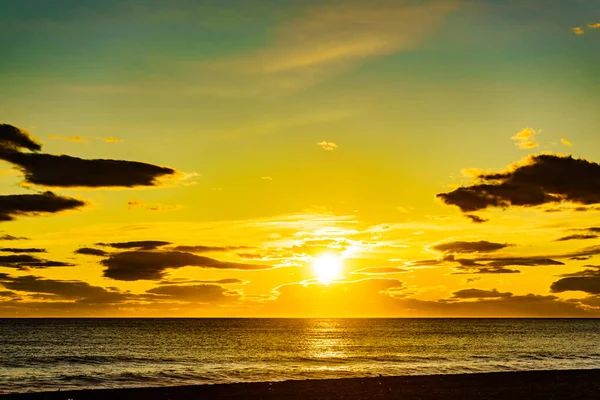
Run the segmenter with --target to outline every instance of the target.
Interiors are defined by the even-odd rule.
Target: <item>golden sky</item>
[[[582,0],[559,1],[379,0],[128,1],[48,2],[7,0],[0,5],[0,316],[449,317],[600,316],[600,185],[600,73],[600,4]]]

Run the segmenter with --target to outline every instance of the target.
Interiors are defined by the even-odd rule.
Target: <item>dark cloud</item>
[[[431,247],[432,249],[440,252],[451,253],[481,253],[497,251],[512,245],[505,243],[496,243],[485,241],[472,242],[460,241],[456,241],[454,242],[448,242],[435,245]]]
[[[551,291],[555,293],[570,291],[580,291],[595,295],[600,294],[600,276],[580,276],[576,277],[569,277],[563,278],[551,284]]]
[[[38,248],[0,248],[0,252],[22,253],[47,253],[46,249]]]
[[[581,249],[574,252],[568,253],[557,257],[560,257],[572,259],[576,258],[581,259],[590,258],[593,256],[600,254],[600,245],[595,245],[597,246],[592,246]]]
[[[147,280],[159,280],[163,278],[167,269],[174,269],[186,266],[193,266],[206,268],[248,270],[259,270],[272,268],[271,266],[265,265],[239,263],[222,261],[189,253],[170,251],[159,252],[147,251],[128,251],[111,255],[106,259],[102,260],[101,264],[107,267],[104,271],[104,276],[114,279],[126,281]]]
[[[96,245],[115,248],[118,249],[127,249],[150,250],[154,250],[158,248],[163,246],[170,245],[172,242],[149,240],[145,241],[133,241],[127,242],[105,243],[96,243]]]
[[[0,124],[0,151],[4,151],[9,150],[16,151],[20,149],[25,149],[33,151],[37,151],[41,150],[41,145],[32,138],[30,137],[28,133],[14,126],[6,124]]]
[[[558,317],[599,316],[598,312],[585,310],[578,302],[564,301],[555,296],[547,296],[531,294],[491,298],[481,298],[474,301],[457,301],[451,298],[446,300],[432,301],[426,301],[408,298],[402,301],[403,306],[411,310],[411,315],[422,317],[504,317],[508,315],[515,317]]]
[[[579,261],[588,260],[592,257],[590,256],[572,256],[574,257],[569,257],[570,260],[574,260]]]
[[[59,300],[76,300],[80,302],[91,303],[117,303],[128,299],[130,296],[126,294],[109,290],[80,281],[67,281],[50,279],[29,275],[27,276],[13,277],[6,274],[0,274],[0,283],[6,288],[15,291],[46,295],[54,295]]]
[[[556,241],[562,241],[577,240],[581,240],[594,239],[600,237],[596,234],[573,234],[556,239]]]
[[[213,303],[221,303],[232,300],[239,297],[239,293],[235,291],[230,291],[218,285],[206,284],[200,285],[167,285],[154,288],[147,291],[147,293],[163,296],[173,300],[190,302]]]
[[[22,216],[33,216],[41,214],[57,213],[63,211],[79,208],[85,205],[85,202],[72,198],[60,196],[48,191],[40,194],[4,195],[0,196],[0,221],[9,221]]]
[[[449,193],[441,193],[436,196],[449,205],[456,205],[464,212],[472,212],[490,207],[535,206],[566,201],[586,205],[600,203],[600,164],[582,159],[577,159],[570,156],[563,156],[544,154],[531,156],[523,162],[512,166],[505,171],[498,173],[483,173],[478,176],[479,182],[467,187],[461,187]]]
[[[200,245],[196,246],[187,246],[181,245],[183,246],[177,246],[172,249],[175,251],[194,253],[215,252],[228,252],[232,251],[250,249],[254,247],[246,246],[204,246]]]
[[[589,227],[591,228],[578,229],[574,229],[570,230],[580,232],[574,234],[568,235],[555,240],[557,241],[580,240],[594,239],[599,238],[600,231],[600,227]]]
[[[507,274],[518,273],[521,271],[505,268],[509,266],[543,266],[564,265],[564,263],[551,259],[536,257],[513,257],[491,258],[459,259],[451,257],[447,257],[443,260],[450,262],[456,262],[460,265],[455,268],[459,274]]]
[[[428,260],[415,260],[407,262],[406,261],[406,265],[411,266],[423,266],[421,267],[437,266],[443,264],[445,260],[441,259],[436,260],[430,259]]]
[[[529,257],[509,257],[507,258],[498,258],[491,261],[486,264],[486,266],[496,267],[515,266],[547,266],[566,265],[562,262],[547,258]],[[479,261],[485,261],[483,258]]]
[[[562,274],[558,276],[565,277],[579,277],[592,276],[596,276],[600,277],[600,266],[594,265],[587,265],[583,266],[587,269],[573,273]]]
[[[459,299],[471,299],[494,298],[502,298],[511,297],[513,294],[509,292],[500,292],[496,289],[491,290],[473,289],[465,289],[453,293],[452,298]]]
[[[0,240],[10,241],[19,240],[29,240],[29,238],[23,237],[17,237],[12,235],[6,234],[0,236]]]
[[[75,251],[74,253],[83,255],[102,256],[107,256],[109,253],[105,251],[100,249],[89,248],[83,247],[85,248],[80,248]]]
[[[457,268],[458,272],[455,274],[511,274],[520,273],[519,270],[510,269],[502,267],[493,267],[481,266],[483,267],[463,268]]]
[[[158,283],[160,285],[172,285],[176,284],[177,285],[194,283],[213,284],[225,285],[226,284],[244,284],[248,282],[240,279],[234,278],[224,278],[226,279],[212,280],[191,280],[181,279],[165,280]]]
[[[74,266],[74,264],[66,263],[64,262],[47,260],[26,254],[14,254],[12,255],[0,255],[0,266],[9,268],[13,268],[21,270],[26,270],[30,268],[37,268],[62,267],[67,267]]]
[[[485,219],[475,215],[474,215],[469,214],[464,216],[469,219],[474,223],[481,224],[489,221],[489,219]]]
[[[56,155],[32,153],[23,153],[16,151],[0,151],[0,158],[17,166],[24,173],[26,182],[38,185],[52,187],[121,187],[154,186],[158,184],[156,179],[162,176],[175,174],[175,170],[146,163],[129,161],[100,159],[83,159],[66,155]]]
[[[260,254],[244,253],[237,253],[237,254],[240,258],[251,259],[262,259],[264,256]]]
[[[158,184],[157,179],[166,175],[173,175],[177,172],[173,169],[141,162],[104,159],[83,159],[66,155],[55,155],[38,153],[41,149],[41,145],[33,140],[23,131],[11,125],[1,124],[0,129],[0,158],[16,166],[25,176],[25,181],[32,184],[53,187],[121,187],[154,186]],[[22,152],[22,150],[29,150],[34,152]]]

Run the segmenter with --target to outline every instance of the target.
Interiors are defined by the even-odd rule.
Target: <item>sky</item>
[[[210,0],[101,0],[7,0],[0,2],[0,304],[1,317],[600,317],[600,73],[600,3],[594,0]]]

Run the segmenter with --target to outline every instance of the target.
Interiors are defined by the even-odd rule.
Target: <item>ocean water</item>
[[[319,378],[359,377],[385,375],[445,374],[502,371],[600,368],[600,320],[564,319],[0,319],[0,393],[91,388],[157,386]]]

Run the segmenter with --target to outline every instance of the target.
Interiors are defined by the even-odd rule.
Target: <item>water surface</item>
[[[529,370],[600,368],[600,320],[568,319],[0,319],[0,393],[66,389],[154,386],[259,381],[275,381],[291,379],[358,377],[378,375],[410,375]]]

